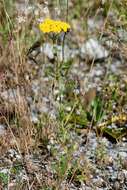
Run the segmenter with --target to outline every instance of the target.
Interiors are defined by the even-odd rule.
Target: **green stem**
[[[69,0],[67,0],[66,9],[66,22],[68,22],[68,14],[69,6],[68,8],[69,4]]]
[[[66,32],[65,32],[63,37],[62,46],[62,64],[64,61],[64,52],[65,42]]]

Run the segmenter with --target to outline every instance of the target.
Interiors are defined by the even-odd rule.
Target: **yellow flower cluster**
[[[70,30],[70,25],[68,23],[56,20],[48,19],[45,20],[41,23],[39,25],[40,30],[45,33],[50,33],[51,32],[55,33],[66,32]]]

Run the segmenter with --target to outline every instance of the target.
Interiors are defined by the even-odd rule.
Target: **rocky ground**
[[[86,17],[85,21],[79,18],[80,11],[86,10],[86,6],[79,7],[75,2],[70,1],[69,6],[73,11],[69,14],[68,19],[72,28],[65,38],[64,53],[64,63],[62,60],[62,49],[61,40],[63,37],[62,33],[55,45],[55,49],[57,52],[57,63],[62,62],[61,75],[57,80],[56,55],[54,52],[54,46],[51,41],[45,37],[45,42],[38,47],[27,53],[29,49],[40,36],[36,23],[47,16],[52,15],[57,18],[61,17],[62,9],[57,5],[56,1],[34,2],[16,1],[13,5],[15,8],[16,20],[17,24],[12,34],[12,38],[7,45],[8,47],[1,46],[2,54],[0,61],[0,153],[0,189],[20,189],[53,190],[57,189],[70,190],[127,190],[127,139],[126,112],[127,106],[126,102],[127,96],[126,52],[126,29],[120,22],[120,17],[116,14],[117,10],[112,9],[113,5],[104,1],[99,4],[94,4],[91,0],[90,9],[93,13]],[[24,34],[25,30],[30,30],[31,44],[29,40],[27,47],[23,46],[19,46],[19,55],[15,50],[9,54],[8,48],[16,45],[16,34]],[[101,126],[105,129],[97,128],[105,121],[107,126]],[[19,37],[28,41],[23,35]],[[24,24],[26,29],[21,32]],[[113,120],[112,116],[120,118]],[[65,3],[62,8],[66,10]],[[106,16],[103,13],[108,10]],[[84,28],[86,23],[87,29]],[[1,29],[2,36],[4,33]],[[30,22],[28,25],[28,17]],[[113,132],[118,129],[120,131]],[[8,49],[5,52],[4,48]],[[123,114],[123,117],[118,115]],[[6,61],[5,57],[8,57]]]

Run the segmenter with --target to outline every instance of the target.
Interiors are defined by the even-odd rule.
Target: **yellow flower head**
[[[51,32],[55,33],[66,32],[70,30],[70,25],[68,23],[61,21],[55,20],[47,19],[45,20],[41,23],[39,25],[40,30],[45,33],[50,33]]]

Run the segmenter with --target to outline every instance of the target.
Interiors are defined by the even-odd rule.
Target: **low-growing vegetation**
[[[126,150],[127,144],[127,76],[126,67],[127,55],[126,51],[127,33],[127,17],[126,8],[127,4],[126,0],[81,0],[77,1],[73,0],[65,0],[61,1],[53,0],[44,1],[38,0],[33,1],[31,0],[1,0],[0,3],[0,189],[31,190],[72,190],[76,189],[85,190],[108,190],[127,189],[127,154]]]

